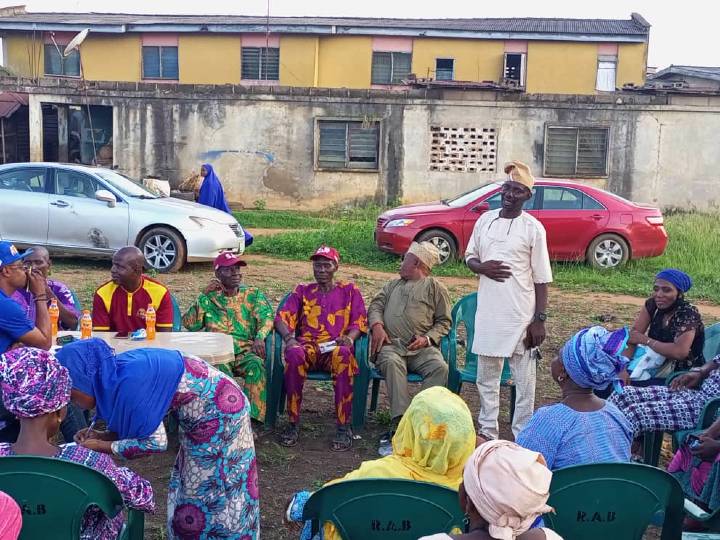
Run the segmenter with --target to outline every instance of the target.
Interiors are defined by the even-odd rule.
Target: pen
[[[97,421],[97,416],[95,416],[91,422],[89,426],[86,431],[86,436],[89,436],[93,429]]]

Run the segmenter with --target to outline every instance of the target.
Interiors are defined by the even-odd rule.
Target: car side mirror
[[[108,207],[112,208],[116,206],[117,200],[113,193],[107,190],[99,190],[95,192],[95,198],[100,201],[106,202]]]
[[[471,208],[471,211],[477,213],[482,213],[486,212],[490,210],[490,204],[486,201],[479,203]]]

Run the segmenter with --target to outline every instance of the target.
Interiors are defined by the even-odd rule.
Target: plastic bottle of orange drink
[[[152,304],[150,304],[147,309],[145,314],[146,332],[146,338],[149,340],[154,340],[156,337],[156,312]]]
[[[59,309],[57,299],[53,298],[51,301],[51,305],[48,309],[50,318],[51,326],[51,334],[54,339],[58,333]]]
[[[89,310],[83,310],[80,325],[81,335],[81,339],[90,339],[92,336],[92,319]]]

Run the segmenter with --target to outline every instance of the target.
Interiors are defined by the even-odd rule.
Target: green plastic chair
[[[460,394],[463,383],[476,383],[477,377],[477,365],[478,357],[471,350],[475,332],[475,318],[477,306],[477,293],[471,293],[457,302],[452,310],[452,326],[448,338],[449,353],[448,354],[450,371],[448,381],[448,388],[456,394]],[[511,392],[510,401],[510,423],[514,415],[516,399],[516,388],[512,377],[512,373],[507,359],[505,359],[501,376],[501,386],[509,387]],[[457,349],[459,328],[462,323],[465,327],[466,335],[466,343],[465,364],[463,368],[458,367],[458,356]]]
[[[676,540],[681,537],[683,517],[683,493],[680,484],[668,473],[660,469],[646,465],[630,463],[603,463],[569,467],[554,471],[548,503],[556,512],[543,515],[544,523],[565,539],[600,540],[640,540],[656,515],[663,514],[661,540]]]
[[[398,479],[361,479],[340,482],[322,488],[311,496],[304,507],[303,520],[312,520],[313,536],[325,522],[332,522],[344,540],[377,540],[381,539],[404,540],[415,540],[420,537],[441,532],[450,532],[455,528],[462,531],[464,514],[459,505],[457,492],[448,488],[434,484]]]
[[[266,425],[274,426],[277,420],[277,415],[283,413],[285,404],[283,341],[274,331],[274,344],[272,358],[272,366],[271,375],[268,379],[268,401],[266,413]],[[360,373],[353,380],[352,424],[354,429],[361,429],[365,422],[365,410],[369,380],[368,365],[368,352],[369,344],[367,335],[363,334],[354,343],[355,356],[358,363]],[[319,371],[312,371],[307,374],[307,381],[331,381],[332,377],[329,372]],[[289,294],[286,294],[278,305],[278,311],[284,304]]]
[[[80,318],[82,314],[83,309],[80,301],[79,298],[75,292],[76,291],[70,290],[72,297],[73,302],[75,307],[79,314],[78,319],[78,323],[76,329],[76,330],[80,331]]]
[[[171,294],[171,298],[173,311],[173,323],[172,332],[178,332],[182,331],[182,314],[179,303],[175,297],[175,296]]]
[[[85,511],[92,505],[99,507],[107,516],[113,517],[123,510],[123,501],[120,493],[112,481],[100,472],[80,464],[52,458],[29,456],[0,457],[0,488],[12,497],[22,509],[23,524],[19,540],[78,540]],[[144,513],[130,509],[127,513],[127,521],[119,538],[123,540],[143,539],[144,530]]]
[[[720,355],[720,323],[716,323],[704,329],[705,331],[705,341],[703,351],[703,355],[706,361],[707,362],[712,360],[715,356]]]
[[[372,382],[371,395],[371,401],[369,411],[372,412],[376,410],[379,396],[380,381],[386,380],[384,376],[374,365],[368,365],[367,367],[371,384]],[[447,336],[442,338],[440,347],[442,355],[446,362],[448,362],[448,354],[449,346]],[[408,383],[422,383],[423,377],[416,373],[407,373],[407,379]]]

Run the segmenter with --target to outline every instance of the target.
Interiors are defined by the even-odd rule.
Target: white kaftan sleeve
[[[552,283],[553,279],[552,272],[547,244],[546,232],[542,224],[537,223],[531,249],[531,265],[533,281],[536,284]]]

